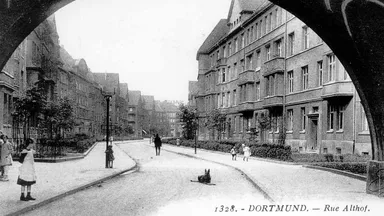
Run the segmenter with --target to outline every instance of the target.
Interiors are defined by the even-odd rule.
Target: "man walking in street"
[[[158,134],[156,134],[156,136],[154,140],[155,148],[156,152],[156,156],[159,156],[160,154],[160,150],[162,143],[162,142]]]

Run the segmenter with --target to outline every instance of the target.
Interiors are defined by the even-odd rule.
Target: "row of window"
[[[230,81],[237,78],[239,73],[247,70],[252,70],[259,71],[261,67],[261,49],[257,49],[256,51],[251,53],[246,56],[246,62],[242,58],[239,63],[237,62],[233,63],[233,66],[227,66],[227,68],[222,68],[218,70],[219,74],[218,83],[222,83]],[[264,50],[265,56],[264,58],[265,62],[269,61],[274,58],[281,57],[283,56],[283,44],[282,46],[283,37],[275,40],[272,44],[266,44]],[[295,51],[294,50],[295,38],[294,31],[288,35],[288,55],[293,55]],[[308,27],[304,26],[303,29],[303,49],[309,49],[309,31]],[[210,84],[213,84],[210,79]]]
[[[328,104],[327,121],[327,131],[330,132],[336,131],[343,132],[345,125],[345,105]],[[232,128],[234,133],[238,132],[249,131],[253,127],[252,122],[254,119],[254,125],[259,125],[259,118],[263,118],[256,112],[254,117],[233,116],[233,122],[230,117],[227,122],[231,125],[230,128]],[[282,115],[281,117],[281,113],[271,113],[269,119],[271,127],[270,128],[270,132],[278,133],[279,131]],[[305,107],[300,107],[300,123],[298,124],[300,132],[304,133],[306,129],[308,120],[306,109]],[[293,132],[295,124],[294,121],[294,109],[287,109],[287,132]],[[364,111],[362,111],[360,117],[361,115],[360,124],[360,132],[367,132],[369,131],[366,117]],[[312,113],[318,113],[319,107],[312,107]],[[237,118],[240,121],[238,126]]]
[[[235,106],[237,102],[253,101],[257,101],[261,99],[260,82],[253,83],[248,83],[239,85],[239,95],[240,93],[239,101],[237,101],[236,94],[236,90],[221,93],[217,95],[217,106],[207,105],[210,103],[206,103],[206,109],[214,108],[227,107]],[[310,74],[308,65],[301,67],[300,76],[300,90],[305,90],[310,88],[309,80],[313,78],[317,78],[316,86],[321,86],[324,82],[324,78],[323,61],[318,61],[317,66],[316,77],[312,77]],[[265,77],[265,83],[266,81],[265,90],[266,96],[272,96],[277,95],[278,82],[278,78],[282,80],[282,74],[276,73],[277,74],[272,74]],[[327,82],[337,81],[338,74],[336,68],[336,57],[333,53],[327,55],[326,59],[327,67]],[[293,93],[295,90],[295,86],[294,71],[287,71],[287,87],[288,93]],[[344,68],[340,65],[341,70],[344,74],[342,78],[344,80],[350,79],[349,78]],[[225,70],[223,67],[221,78],[225,78]],[[208,84],[207,84],[207,86],[213,86]],[[210,75],[213,77],[213,74]]]
[[[326,65],[327,71],[327,82],[330,82],[337,81],[339,76],[338,71],[343,71],[342,80],[346,80],[350,79],[346,71],[340,63],[340,70],[336,70],[336,56],[333,54],[328,54],[327,57]],[[310,77],[309,72],[308,65],[301,67],[300,80],[300,90],[305,90],[310,88],[309,83]],[[317,79],[316,83],[316,87],[321,86],[325,83],[324,78],[324,68],[322,59],[321,61],[316,62],[316,73],[315,77],[310,78]],[[288,93],[292,93],[295,89],[294,84],[295,84],[294,73],[293,71],[288,71],[287,74],[288,89]]]
[[[226,58],[230,56],[270,31],[268,29],[273,30],[266,26],[276,27],[280,25],[269,25],[267,21],[263,28],[259,28],[263,25],[262,19],[260,22],[256,22],[256,24],[249,27],[242,34],[241,32],[240,38],[236,37],[231,41],[229,42],[220,49],[219,49],[214,53],[210,55],[211,61],[210,60],[211,66],[216,65],[216,61],[223,57]],[[310,29],[306,26],[302,26],[302,35],[301,43],[302,50],[310,49]],[[287,55],[290,56],[295,54],[295,48],[296,44],[295,36],[295,32],[288,33],[288,40]],[[274,56],[283,56],[282,51],[282,39],[279,39],[274,42]],[[268,43],[266,46],[266,61],[271,60],[271,47]],[[321,43],[323,41],[316,34],[317,43]],[[272,12],[270,15],[265,17],[265,20],[269,20],[272,16]],[[276,14],[278,14],[276,10]],[[278,10],[278,8],[275,9]],[[261,30],[264,29],[264,31]]]
[[[236,106],[238,102],[240,103],[248,101],[257,101],[261,100],[261,97],[260,82],[258,82],[254,84],[252,83],[247,83],[239,86],[239,99],[237,94],[237,90],[235,89],[232,91],[223,92],[212,96],[206,96],[205,99],[205,110],[208,111],[212,109],[219,108],[226,108]]]
[[[84,92],[88,92],[88,86],[80,82],[76,81],[75,82],[76,89]]]
[[[215,61],[221,58],[225,58],[237,52],[241,49],[278,27],[282,24],[282,19],[283,9],[277,7],[263,18],[261,18],[253,24],[249,26],[246,30],[241,33],[240,36],[235,37],[232,41],[229,42],[220,49],[217,50],[216,53],[210,56],[211,60],[211,66],[215,65]],[[235,26],[239,20],[234,22]],[[241,20],[241,15],[240,18]]]

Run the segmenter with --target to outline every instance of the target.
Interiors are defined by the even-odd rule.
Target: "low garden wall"
[[[224,140],[220,141],[196,141],[197,148],[225,152],[229,153],[233,146],[238,153],[243,154],[241,144],[246,143],[250,147],[251,151],[251,156],[256,156],[256,157],[276,159],[286,161],[291,161],[291,148],[290,146],[274,144],[266,143],[260,144],[252,142],[245,142]],[[188,147],[195,147],[195,141],[193,140],[180,139],[180,145]],[[165,138],[162,142],[173,145],[177,145],[176,138]]]
[[[229,153],[234,146],[238,153],[243,154],[241,144],[247,143],[251,150],[251,155],[256,157],[274,159],[276,160],[293,162],[301,164],[307,164],[335,169],[355,173],[355,174],[366,175],[367,171],[367,163],[370,159],[370,156],[362,156],[354,154],[335,155],[331,154],[316,154],[312,153],[310,154],[296,153],[292,151],[290,146],[267,143],[243,142],[237,141],[221,140],[223,141],[196,141],[197,147],[198,148]],[[180,146],[193,147],[195,146],[195,140],[180,139]],[[162,143],[167,143],[173,145],[177,145],[177,138],[164,138]]]

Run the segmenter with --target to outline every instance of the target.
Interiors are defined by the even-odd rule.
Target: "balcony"
[[[283,106],[283,96],[280,96],[277,95],[273,96],[269,96],[264,98],[264,101],[263,108],[274,107],[279,106]]]
[[[265,77],[266,76],[279,72],[284,72],[284,57],[274,57],[274,58],[264,63],[264,64],[262,67],[262,73]]]
[[[0,73],[0,86],[3,87],[9,88],[9,89],[13,91],[14,90],[15,90],[13,85],[14,83],[14,77],[10,74],[3,70]]]
[[[352,97],[354,88],[353,83],[350,81],[341,81],[343,82],[338,81],[340,82],[335,82],[327,83],[323,85],[322,94],[321,98],[326,99],[341,97]]]
[[[244,112],[254,110],[254,106],[253,102],[241,102],[241,103],[237,105],[237,111],[240,112]]]
[[[225,66],[227,65],[227,58],[221,57],[223,58],[218,59],[217,62],[216,67]]]
[[[239,74],[239,80],[238,85],[242,85],[246,83],[254,83],[256,79],[255,78],[255,71],[250,69],[244,71]]]

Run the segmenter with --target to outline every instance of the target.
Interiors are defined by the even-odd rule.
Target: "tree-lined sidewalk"
[[[37,199],[36,201],[23,202],[19,201],[20,193],[20,186],[16,184],[18,173],[18,169],[21,165],[18,161],[14,161],[9,174],[10,181],[6,182],[0,182],[0,189],[1,193],[0,198],[0,215],[7,215],[46,201],[66,193],[71,190],[75,190],[85,185],[96,182],[101,179],[121,173],[135,167],[136,163],[124,152],[120,148],[115,145],[113,149],[115,157],[114,165],[114,169],[105,169],[105,142],[99,142],[93,149],[84,159],[59,163],[35,163],[35,167],[37,174],[37,183],[32,187],[33,191],[32,192]]]

